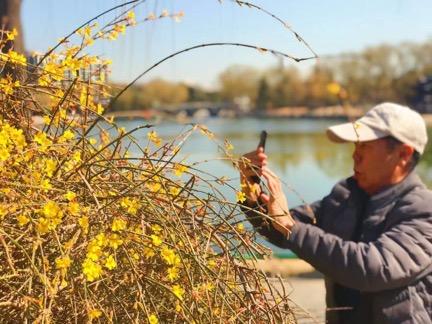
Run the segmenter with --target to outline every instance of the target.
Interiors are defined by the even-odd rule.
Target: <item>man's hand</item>
[[[267,180],[267,185],[269,192],[268,194],[260,192],[260,197],[263,202],[267,204],[268,214],[273,219],[272,224],[274,228],[286,236],[291,232],[291,230],[295,223],[293,219],[289,213],[289,209],[286,197],[283,191],[280,179],[269,169],[266,167],[262,167],[262,173],[263,177]]]
[[[262,168],[267,165],[268,158],[261,146],[256,150],[243,155],[244,162],[240,163],[240,174],[241,178],[242,190],[246,195],[248,202],[256,202],[261,193],[261,186],[254,181],[254,177],[262,175]]]

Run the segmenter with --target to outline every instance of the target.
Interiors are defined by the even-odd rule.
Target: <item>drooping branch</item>
[[[110,103],[107,110],[109,110],[120,96],[137,81],[149,72],[164,62],[176,56],[196,49],[215,46],[234,46],[247,48],[257,50],[263,53],[267,52],[279,57],[283,57],[299,62],[314,59],[317,57],[315,56],[307,57],[303,57],[299,58],[286,53],[281,52],[277,50],[266,48],[248,44],[239,43],[221,42],[215,43],[208,43],[196,45],[176,52],[165,57],[157,62],[140,74],[111,99]]]
[[[291,32],[292,32],[299,42],[303,43],[311,52],[316,57],[314,58],[318,58],[318,55],[304,39],[301,35],[294,30],[288,23],[280,18],[274,14],[261,7],[249,2],[237,0],[231,0],[236,3],[240,6],[246,6],[260,11],[270,16],[274,19],[281,23],[281,24]]]

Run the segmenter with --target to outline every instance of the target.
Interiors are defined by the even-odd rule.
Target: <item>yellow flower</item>
[[[177,279],[179,275],[179,268],[175,267],[170,267],[172,268],[168,268],[167,273],[167,278],[171,281],[173,281]]]
[[[112,30],[108,35],[108,39],[111,40],[116,40],[118,36],[118,32],[116,30]]]
[[[216,261],[212,259],[213,260],[209,260],[208,263],[209,268],[214,269],[215,269],[217,265]]]
[[[126,28],[126,26],[121,24],[116,24],[114,27],[115,32],[125,34]]]
[[[159,236],[155,235],[151,235],[150,237],[152,240],[153,245],[158,246],[160,246],[163,242],[161,238]]]
[[[101,246],[94,242],[93,242],[89,244],[87,254],[87,258],[93,261],[98,261],[102,254],[102,250]]]
[[[64,256],[66,257],[60,257],[55,260],[57,270],[58,269],[65,269],[69,268],[71,264],[71,260],[69,256]]]
[[[70,202],[68,205],[68,210],[71,215],[75,216],[79,215],[80,210],[80,206],[78,202]]]
[[[161,188],[161,184],[157,182],[150,182],[146,185],[149,189],[149,190],[155,193],[157,193]]]
[[[91,145],[95,145],[97,142],[98,141],[94,138],[90,138],[89,141],[89,142]]]
[[[47,219],[42,217],[40,218],[39,218],[36,226],[36,230],[41,234],[43,234],[47,233],[50,229],[50,221]]]
[[[44,86],[48,86],[50,83],[50,76],[46,74],[42,75],[38,78],[38,85],[44,87]]]
[[[117,264],[113,256],[111,255],[109,255],[105,262],[105,267],[106,267],[110,270],[112,270],[117,267]]]
[[[245,201],[246,201],[246,197],[245,193],[241,192],[243,191],[238,191],[236,194],[237,202],[242,203]]]
[[[7,40],[9,41],[13,41],[18,34],[16,27],[15,29],[14,27],[12,31],[6,31]]]
[[[19,225],[21,226],[25,226],[30,220],[28,217],[22,214],[18,216],[17,215],[17,220]]]
[[[9,150],[5,148],[0,148],[0,161],[4,162],[4,161],[8,160],[8,159],[10,156]]]
[[[68,172],[72,170],[74,168],[75,164],[74,162],[69,160],[70,161],[67,161],[65,162],[63,167],[66,172]]]
[[[25,56],[18,53],[12,50],[10,50],[7,55],[10,61],[11,61],[16,64],[25,66],[27,63],[26,57]]]
[[[136,21],[135,14],[133,11],[129,11],[126,16],[127,22],[130,26],[134,26],[136,25]]]
[[[234,146],[227,140],[225,140],[225,149],[228,151],[230,151],[234,149]]]
[[[62,142],[71,140],[72,139],[76,136],[75,135],[71,130],[67,129],[62,135],[59,140],[60,141]]]
[[[127,223],[127,222],[122,219],[118,218],[117,218],[113,220],[112,227],[111,226],[112,231],[121,231],[125,229],[126,229]]]
[[[213,283],[209,282],[207,283],[203,283],[200,288],[202,289],[200,290],[207,291],[211,291],[215,289],[215,287]]]
[[[44,170],[46,174],[48,177],[52,177],[53,173],[56,169],[57,168],[57,164],[55,160],[51,159],[47,159],[46,161],[45,159],[45,168]]]
[[[244,230],[244,225],[242,223],[238,223],[236,227],[239,232],[243,232]]]
[[[103,271],[101,266],[97,263],[87,258],[83,263],[82,265],[83,269],[83,273],[86,277],[86,280],[91,282],[97,279],[102,275]]]
[[[144,248],[144,250],[143,250],[145,258],[148,258],[146,259],[153,257],[155,254],[154,250],[150,248]]]
[[[176,23],[177,22],[181,22],[181,20],[184,16],[184,12],[182,11],[180,11],[180,12],[174,15],[173,17]]]
[[[122,244],[123,244],[123,241],[118,234],[111,234],[108,238],[108,245],[113,248],[116,249]]]
[[[96,110],[97,114],[102,115],[104,111],[104,107],[99,103],[98,102],[97,108]],[[104,75],[102,72],[101,75]]]
[[[68,200],[69,201],[71,201],[75,199],[76,197],[76,193],[72,192],[73,191],[68,190],[64,196],[64,198]]]
[[[40,150],[41,152],[45,152],[46,151],[48,147],[52,145],[52,141],[48,138],[46,133],[42,132],[38,132],[34,137],[34,142],[35,142],[40,146]]]
[[[134,260],[139,261],[140,260],[140,256],[137,252],[133,252],[132,256]]]
[[[64,73],[62,68],[56,64],[49,62],[43,68],[45,73],[47,73],[42,76],[43,78],[43,83],[47,83],[44,85],[48,85],[51,80],[52,79],[56,81],[60,81],[63,77],[63,73]]]
[[[49,180],[50,179],[43,179],[41,182],[41,188],[46,191],[47,190],[53,189],[52,188],[52,186]]]
[[[73,153],[72,160],[77,163],[81,161],[81,152],[77,151],[76,151]]]
[[[172,265],[175,266],[179,265],[181,261],[179,256],[171,249],[167,247],[163,247],[161,251],[161,255],[164,260],[168,265]]]
[[[151,315],[150,315],[148,319],[149,323],[150,324],[158,324],[159,322],[157,317],[153,314]]]
[[[176,285],[172,286],[172,289],[171,289],[174,294],[178,299],[183,300],[183,296],[185,291],[184,290],[180,285]]]
[[[91,309],[88,313],[89,319],[92,320],[96,318],[99,318],[102,314],[102,312],[100,310],[96,309]]]
[[[151,230],[155,233],[159,233],[163,230],[162,229],[158,224],[154,224],[151,226]]]
[[[161,144],[161,140],[156,132],[157,131],[152,131],[147,134],[148,139],[156,145],[159,146]]]
[[[68,285],[67,281],[63,279],[62,280],[60,285],[60,289],[63,289],[67,287]]]
[[[84,46],[91,46],[94,42],[95,41],[91,38],[86,38],[84,41]]]
[[[4,204],[0,205],[0,218],[4,218],[5,216],[8,212],[8,206],[6,205],[2,205]]]
[[[134,199],[127,197],[125,197],[120,200],[120,205],[129,213],[133,215],[135,215],[140,207],[140,203],[139,203],[138,199]]]
[[[209,138],[209,139],[213,139],[215,135],[206,127],[208,126],[203,125],[199,125],[200,133],[205,136]]]
[[[87,25],[87,26],[80,28],[76,33],[81,36],[86,37],[91,37],[91,30],[92,32],[91,26]]]
[[[165,17],[169,16],[169,14],[168,10],[164,9],[163,9],[161,14],[160,17]]]
[[[88,245],[87,250],[87,256],[86,254],[87,259],[89,259],[93,261],[97,261],[102,256],[103,250],[102,252],[102,247],[106,246],[108,242],[106,237],[104,233],[99,233],[96,237],[92,239]]]
[[[189,169],[185,166],[181,164],[176,163],[174,166],[174,172],[176,176],[181,177],[184,172],[188,170]]]
[[[86,216],[82,216],[78,221],[79,224],[82,228],[85,234],[89,233],[88,232],[88,225],[89,227],[88,217]]]
[[[55,201],[49,200],[44,206],[42,210],[43,215],[47,217],[48,218],[60,218],[63,216],[63,212],[59,206]]]
[[[19,81],[17,81],[13,82],[11,77],[9,76],[5,77],[7,78],[1,78],[0,81],[0,90],[6,94],[7,95],[12,95],[14,92],[14,88],[16,88],[20,86],[20,85]]]
[[[64,68],[68,69],[74,72],[80,68],[80,60],[75,58],[71,55],[67,55],[62,62]]]
[[[171,195],[176,196],[180,193],[181,189],[177,187],[171,187],[169,192],[170,192]]]

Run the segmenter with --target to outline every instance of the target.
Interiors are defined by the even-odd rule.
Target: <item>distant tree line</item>
[[[417,43],[407,42],[395,45],[384,44],[367,48],[360,52],[346,53],[330,57],[321,58],[308,73],[301,72],[295,64],[287,67],[274,67],[264,71],[258,70],[248,66],[231,66],[219,75],[219,88],[212,92],[196,87],[180,83],[175,83],[158,79],[130,88],[119,100],[113,109],[145,109],[196,101],[232,101],[239,97],[248,97],[253,107],[262,110],[293,106],[303,106],[313,108],[338,104],[339,100],[335,94],[328,90],[328,85],[335,82],[339,84],[344,91],[346,100],[355,105],[371,104],[383,101],[396,101],[402,103],[409,103],[413,100],[415,86],[419,79],[432,74],[432,39],[423,43]]]

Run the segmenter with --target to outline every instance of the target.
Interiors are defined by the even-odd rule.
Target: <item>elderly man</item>
[[[335,142],[353,142],[355,147],[353,155],[354,167],[352,176],[336,184],[329,195],[311,205],[289,209],[279,178],[267,166],[267,157],[262,148],[244,155],[251,162],[241,166],[241,178],[247,198],[244,209],[249,220],[269,241],[280,247],[290,249],[325,275],[327,310],[326,316],[328,323],[432,323],[432,192],[427,189],[413,170],[427,143],[426,126],[421,116],[410,108],[391,103],[384,103],[376,106],[355,122],[330,127],[327,131],[328,138]],[[266,193],[254,181],[256,172],[266,180]]]

